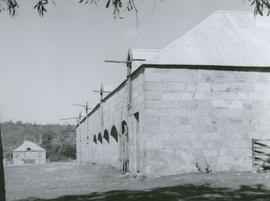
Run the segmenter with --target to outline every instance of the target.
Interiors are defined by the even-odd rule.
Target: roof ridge
[[[15,149],[12,151],[19,151],[17,150],[21,151],[19,150],[25,147],[24,146],[30,145],[34,147],[34,150],[46,150],[37,144],[33,142],[28,140],[24,140],[22,144],[20,145]]]

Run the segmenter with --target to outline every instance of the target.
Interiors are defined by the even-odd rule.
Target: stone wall
[[[249,171],[252,169],[251,146],[251,138],[270,138],[270,73],[256,72],[248,72],[204,70],[153,68],[145,68],[145,85],[146,113],[145,117],[146,161],[146,174],[153,175],[161,175],[181,173],[197,171],[196,163],[203,168],[208,164],[213,171]]]
[[[89,115],[89,117],[78,126],[76,131],[77,135],[77,158],[78,162],[91,162],[111,165],[121,169],[121,145],[122,123],[124,122],[128,125],[129,135],[129,152],[130,170],[136,173],[138,164],[137,159],[137,155],[141,153],[136,147],[138,139],[139,131],[143,124],[136,125],[134,114],[135,113],[140,115],[140,119],[143,119],[144,109],[144,78],[143,73],[139,72],[133,75],[132,86],[132,109],[129,114],[127,107],[128,101],[127,81],[111,94],[106,97],[96,110]],[[117,142],[115,138],[115,132],[117,137]],[[96,139],[96,143],[94,142],[94,138]]]

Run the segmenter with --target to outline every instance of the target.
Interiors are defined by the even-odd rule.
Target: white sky
[[[84,104],[87,100],[92,107],[98,103],[99,95],[91,91],[99,88],[101,83],[108,86],[115,86],[124,80],[126,75],[126,69],[124,65],[119,65],[104,63],[105,59],[126,59],[128,48],[139,48],[162,49],[216,10],[252,10],[247,0],[162,0],[150,0],[138,1],[139,17],[139,29],[136,28],[136,19],[133,14],[123,13],[124,20],[113,19],[112,10],[104,8],[105,0],[100,1],[99,6],[79,4],[77,0],[56,0],[57,5],[49,8],[48,12],[44,18],[40,18],[33,9],[34,0],[21,0],[25,3],[20,6],[19,13],[15,18],[11,18],[7,13],[0,13],[0,121],[6,121],[10,120],[17,121],[43,123],[63,123],[58,120],[65,117],[76,116],[81,108],[74,107],[71,103],[79,103]]]

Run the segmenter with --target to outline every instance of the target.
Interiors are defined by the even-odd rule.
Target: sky
[[[65,123],[75,123],[75,121],[60,121],[61,118],[77,116],[81,108],[72,106],[73,103],[82,104],[89,103],[90,107],[94,107],[99,102],[99,94],[93,92],[93,90],[99,89],[101,84],[109,88],[116,86],[126,78],[126,69],[124,65],[104,63],[104,60],[126,60],[128,48],[149,49],[162,49],[185,33],[205,18],[217,10],[247,10],[253,12],[247,0],[146,0],[140,1],[136,0],[139,13],[138,28],[135,13],[121,12],[122,19],[114,19],[111,9],[105,9],[105,0],[101,0],[98,5],[88,4],[80,4],[74,0],[57,0],[55,5],[49,6],[47,14],[42,18],[33,10],[34,0],[21,0],[20,8],[14,19],[6,13],[0,13],[0,121],[18,121],[44,124]]]

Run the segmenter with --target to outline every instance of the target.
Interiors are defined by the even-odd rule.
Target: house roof
[[[30,141],[24,140],[24,141],[19,147],[12,151],[16,152],[29,151],[44,151],[46,150],[36,144]]]
[[[169,45],[149,61],[146,63],[151,64],[190,65],[213,65],[236,66],[263,66],[270,66],[270,36],[270,18],[268,17],[254,16],[251,12],[237,11],[217,11],[191,30],[174,42]]]

